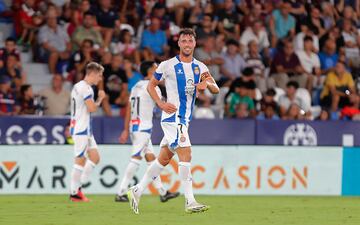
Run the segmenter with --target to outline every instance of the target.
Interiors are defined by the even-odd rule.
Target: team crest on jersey
[[[187,95],[193,95],[195,91],[194,81],[192,79],[188,79],[186,83],[185,92]]]
[[[199,75],[200,74],[200,70],[198,66],[194,67],[194,73],[195,75]]]

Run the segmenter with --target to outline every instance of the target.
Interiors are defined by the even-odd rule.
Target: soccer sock
[[[82,185],[88,182],[91,172],[92,172],[96,165],[95,163],[88,159],[86,162],[85,167],[84,165],[84,170],[81,176],[81,180],[80,180]]]
[[[191,167],[191,163],[189,162],[179,162],[179,174],[181,181],[181,183],[184,189],[184,193],[186,202],[186,204],[190,204],[196,201],[194,197],[192,185]]]
[[[141,160],[136,159],[132,158],[129,163],[125,171],[124,175],[117,193],[119,195],[123,195],[127,192],[128,186],[136,171],[138,170]]]
[[[142,193],[151,180],[155,180],[159,175],[163,169],[165,167],[159,163],[158,160],[155,160],[148,168],[146,172],[141,180],[139,184],[136,185],[135,193],[139,196],[141,196]]]
[[[71,195],[76,195],[80,186],[81,186],[80,179],[84,169],[82,166],[75,164],[73,167],[71,175],[71,180],[70,187]]]
[[[157,176],[155,180],[153,180],[153,183],[155,187],[158,191],[161,196],[167,195],[165,194],[167,193],[163,186],[160,176],[161,175]],[[148,167],[150,167],[152,163],[153,162],[148,162]]]

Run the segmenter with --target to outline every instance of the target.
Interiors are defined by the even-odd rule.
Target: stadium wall
[[[360,146],[359,122],[349,121],[278,121],[256,120],[193,120],[189,129],[192,144],[199,145],[282,145],[307,146]],[[0,144],[65,144],[65,139],[64,134],[65,126],[70,120],[65,117],[60,118],[34,117],[0,117]],[[99,144],[117,144],[119,135],[123,127],[123,120],[120,118],[96,117],[93,120],[93,127],[95,138]],[[154,129],[152,137],[153,143],[158,144],[160,143],[163,133],[160,127],[160,123],[158,120],[154,122]]]
[[[350,195],[360,195],[360,148],[324,147],[310,146],[306,147],[296,146],[213,146],[193,146],[193,158],[192,169],[195,194],[222,195],[325,195],[329,196]],[[71,168],[72,168],[73,156],[72,146],[68,145],[0,145],[0,194],[61,194],[68,193]],[[115,193],[122,177],[130,156],[130,145],[100,145],[102,159],[100,164],[96,169],[89,184],[85,189],[88,193],[111,194]],[[177,161],[173,160],[161,175],[164,185],[173,191],[180,190],[180,182],[177,175]],[[143,163],[132,183],[136,183],[145,171],[147,163]],[[150,185],[147,193],[156,193],[155,188]]]

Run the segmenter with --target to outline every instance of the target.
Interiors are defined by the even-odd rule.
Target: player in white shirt
[[[142,194],[149,182],[159,176],[164,167],[168,164],[175,153],[179,156],[179,174],[184,191],[185,199],[185,211],[190,213],[206,211],[209,207],[203,204],[197,203],[194,197],[192,187],[191,164],[191,144],[188,133],[188,127],[192,117],[192,113],[197,92],[201,92],[207,89],[214,94],[219,93],[219,89],[209,72],[207,67],[201,62],[193,58],[193,54],[196,43],[195,38],[195,32],[189,28],[184,28],[179,34],[179,39],[178,44],[180,48],[180,54],[177,56],[162,62],[156,70],[154,77],[150,81],[148,85],[148,91],[151,97],[163,112],[162,115],[161,124],[164,134],[161,144],[161,150],[157,159],[149,168],[142,179],[139,184],[129,189],[128,194],[130,205],[135,214],[139,214],[139,210],[138,205]],[[163,79],[167,93],[167,102],[163,102],[157,94],[156,88]]]
[[[70,130],[74,143],[74,157],[75,157],[73,169],[71,175],[70,200],[76,202],[85,202],[89,201],[82,192],[81,189],[82,185],[86,183],[93,169],[98,163],[100,158],[99,155],[97,145],[92,132],[92,124],[91,113],[96,112],[102,101],[105,97],[105,93],[103,90],[99,90],[96,102],[94,100],[94,93],[91,86],[96,85],[102,80],[104,68],[100,64],[93,62],[86,65],[86,73],[84,79],[74,85],[71,94],[71,113]]]
[[[150,61],[146,61],[141,64],[140,70],[145,79],[140,81],[132,88],[124,122],[124,129],[119,138],[119,142],[123,144],[128,140],[129,134],[132,142],[132,154],[131,159],[125,171],[124,176],[119,187],[117,194],[115,197],[115,201],[120,202],[127,202],[129,201],[127,196],[128,186],[135,173],[138,169],[143,155],[149,165],[149,167],[156,157],[153,152],[153,148],[151,140],[153,112],[156,105],[155,103],[147,91],[147,87],[150,79],[152,78],[156,68],[155,62]],[[161,202],[165,202],[178,196],[179,192],[173,193],[165,190],[159,175],[153,182],[160,195]],[[161,96],[161,92],[158,86],[155,93],[159,96]]]

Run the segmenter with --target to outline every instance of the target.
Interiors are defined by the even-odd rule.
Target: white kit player
[[[76,202],[87,202],[89,201],[82,192],[81,189],[82,185],[88,182],[89,177],[94,168],[98,163],[100,158],[97,145],[92,132],[92,126],[91,113],[96,112],[102,101],[105,97],[105,93],[103,90],[99,90],[96,102],[94,100],[94,93],[91,86],[96,85],[102,80],[104,68],[100,64],[93,62],[86,65],[86,73],[84,79],[74,85],[71,94],[71,115],[70,130],[74,143],[74,158],[75,156],[74,164],[71,175],[70,194],[70,200]]]
[[[219,89],[209,72],[207,67],[201,62],[193,58],[193,52],[196,44],[195,37],[195,32],[189,28],[184,28],[179,34],[178,44],[180,48],[180,54],[177,56],[162,62],[156,70],[154,77],[150,81],[148,85],[148,92],[154,101],[162,111],[161,125],[164,135],[160,145],[161,149],[159,156],[151,165],[140,182],[135,186],[129,189],[128,194],[130,205],[135,214],[139,214],[139,209],[138,207],[141,195],[150,181],[157,178],[165,166],[168,164],[175,153],[179,156],[179,175],[184,192],[185,198],[185,211],[189,213],[206,211],[209,207],[196,201],[193,194],[191,170],[191,144],[188,133],[188,127],[192,117],[192,113],[196,96],[198,91],[202,92],[207,89],[214,94],[218,93]],[[163,102],[157,94],[156,89],[160,81],[164,81],[167,93],[167,102]]]
[[[150,79],[152,78],[156,68],[155,62],[150,61],[146,61],[141,64],[140,69],[141,72],[144,77],[144,80],[138,82],[132,89],[130,96],[124,123],[124,129],[119,138],[119,142],[123,144],[128,140],[129,134],[132,142],[132,155],[129,163],[126,169],[118,191],[114,201],[121,202],[127,202],[129,201],[127,196],[128,186],[138,168],[139,168],[141,161],[143,155],[149,165],[155,160],[155,156],[153,152],[153,148],[151,140],[151,135],[153,124],[152,122],[154,107],[157,106],[147,91],[147,87]],[[161,182],[160,175],[153,182],[160,195],[160,201],[165,202],[180,195],[178,192],[174,193],[165,190]],[[156,91],[157,96],[161,96],[161,91],[157,86]]]

